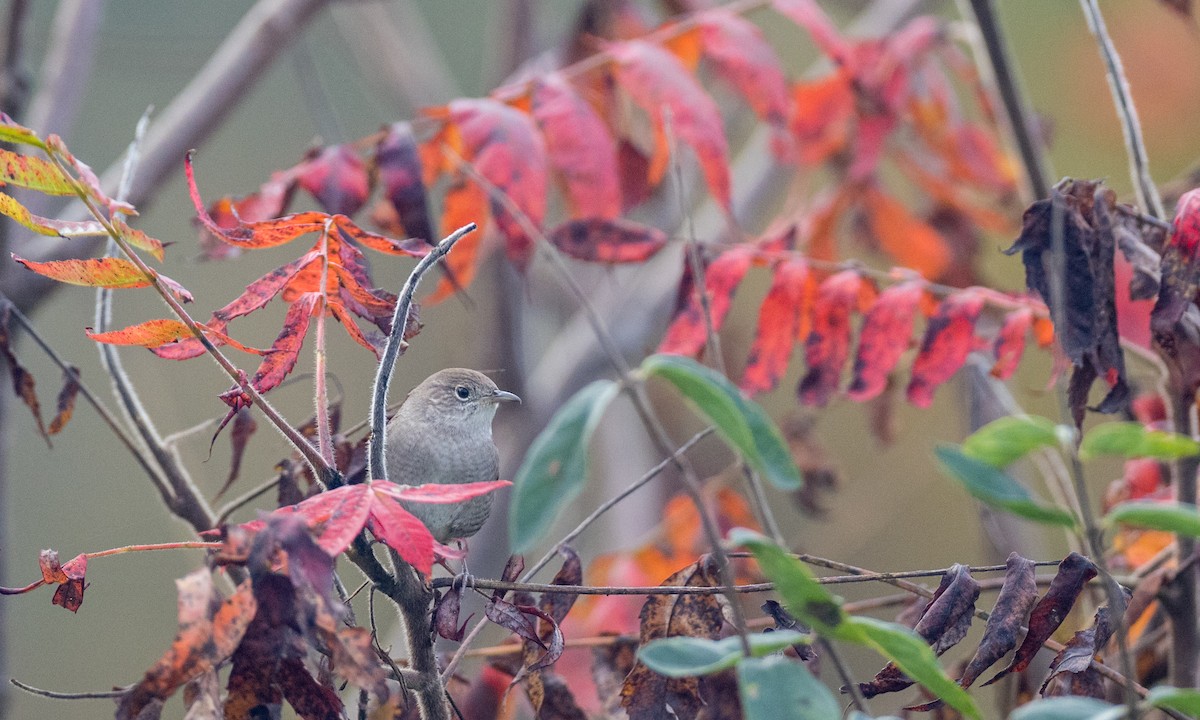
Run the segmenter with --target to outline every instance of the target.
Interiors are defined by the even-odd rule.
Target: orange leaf
[[[705,283],[713,331],[719,330],[732,303],[733,295],[751,264],[755,254],[753,247],[741,245],[723,253],[709,263],[705,271]],[[687,295],[686,304],[677,313],[660,344],[658,352],[695,356],[705,347],[707,331],[703,307],[694,291]]]
[[[56,403],[56,413],[47,429],[48,434],[53,435],[60,433],[72,417],[77,396],[81,386],[77,380],[79,369],[68,365],[69,372],[65,373],[64,383],[58,395]]]
[[[75,259],[41,262],[26,260],[13,254],[13,259],[31,271],[60,282],[77,285],[117,289],[122,288],[137,288],[149,286],[153,283],[138,267],[128,260],[110,257],[104,258]]]
[[[564,183],[572,218],[614,218],[621,214],[621,193],[617,163],[617,144],[604,121],[587,102],[580,97],[566,78],[556,71],[535,82],[532,95],[532,113],[544,136],[548,160]]]
[[[867,213],[872,234],[877,238],[882,248],[899,263],[915,270],[927,279],[937,279],[949,266],[951,259],[950,251],[941,235],[929,225],[915,217],[899,202],[875,188],[871,188],[863,195],[863,205]]]
[[[821,407],[827,404],[839,386],[842,370],[848,358],[851,339],[850,317],[859,300],[863,280],[856,270],[845,270],[828,278],[820,285],[814,305],[812,330],[807,339],[805,349],[808,369],[799,386],[799,396],[804,403]]]
[[[794,345],[799,335],[802,317],[808,316],[814,283],[806,262],[800,258],[781,261],[775,266],[772,284],[760,307],[756,332],[741,382],[741,388],[749,394],[772,390],[786,371]]]
[[[90,328],[85,328],[85,333],[88,338],[98,342],[117,345],[135,345],[150,348],[177,342],[182,339],[193,337],[191,331],[183,322],[172,319],[154,319],[118,330],[96,333]]]
[[[277,386],[291,371],[296,363],[313,313],[324,310],[320,307],[321,297],[320,293],[311,292],[304,294],[288,308],[282,329],[272,345],[270,350],[256,371],[252,381],[254,387],[260,392],[265,392]]]
[[[481,227],[460,240],[441,263],[446,273],[426,302],[431,304],[441,301],[461,288],[469,286],[481,261],[480,248],[485,233],[484,228],[488,216],[486,194],[475,184],[460,173],[455,183],[448,188],[443,199],[442,231],[444,236],[470,222],[475,222]]]
[[[1033,321],[1032,309],[1021,308],[1007,314],[996,337],[993,351],[996,361],[991,370],[992,375],[1002,380],[1007,380],[1017,368],[1025,347],[1025,339]]]
[[[849,140],[851,121],[854,115],[855,99],[850,76],[844,72],[835,72],[821,79],[796,83],[792,89],[792,114],[789,121],[789,129],[797,147],[799,160],[806,165],[817,165],[843,149]]]
[[[565,254],[578,259],[595,262],[618,263],[636,263],[643,262],[654,255],[666,245],[667,237],[661,230],[620,218],[607,219],[592,218],[569,221],[554,229],[549,235],[549,240]]]
[[[974,334],[975,325],[984,302],[983,295],[975,290],[967,289],[947,297],[941,304],[936,314],[929,320],[919,353],[913,365],[911,379],[907,389],[907,399],[915,406],[925,408],[932,403],[934,390],[957,372],[977,344]]]
[[[669,109],[674,135],[695,152],[710,191],[719,204],[727,211],[731,211],[731,199],[727,144],[719,111],[714,101],[675,56],[658,46],[644,41],[634,40],[611,45],[610,52],[617,62],[615,76],[618,83],[651,118],[659,135],[664,136],[666,119],[664,109]],[[667,162],[665,145],[660,143],[650,167],[649,180],[653,186],[664,176]]]
[[[893,286],[883,291],[867,314],[860,331],[859,342],[854,368],[854,378],[847,393],[852,400],[865,401],[877,396],[887,387],[887,378],[910,345],[915,319],[920,312],[920,306],[925,294],[924,282],[908,281]]]

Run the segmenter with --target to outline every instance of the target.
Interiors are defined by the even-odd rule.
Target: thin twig
[[[276,477],[259,485],[240,496],[232,500],[221,509],[218,513],[214,527],[218,526],[227,522],[229,518],[234,512],[257,498],[278,485],[281,477],[277,476]]]
[[[9,678],[10,683],[16,687],[32,694],[51,699],[73,700],[86,699],[110,699],[120,697],[127,692],[128,688],[117,689],[104,691],[80,692],[71,693],[46,690],[24,683],[14,678]]]
[[[1153,216],[1160,219],[1167,218],[1161,197],[1149,170],[1149,161],[1136,108],[1132,99],[1129,84],[1118,53],[1109,34],[1101,12],[1095,0],[1080,0],[1089,29],[1096,38],[1100,52],[1105,63],[1106,75],[1123,131],[1133,185],[1140,205]]]
[[[417,263],[406,281],[398,298],[392,320],[391,332],[378,366],[373,386],[370,415],[371,433],[368,445],[368,479],[386,480],[385,447],[386,438],[385,427],[388,389],[396,360],[405,344],[404,335],[416,287],[425,273],[442,258],[446,256],[460,239],[477,228],[476,223],[469,223],[450,234]]]

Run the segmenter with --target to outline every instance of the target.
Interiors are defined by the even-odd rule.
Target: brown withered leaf
[[[742,720],[744,716],[740,700],[737,678],[734,670],[730,669],[701,677],[700,682],[700,693],[705,705],[697,715],[697,720]]]
[[[223,702],[219,676],[215,670],[211,670],[192,679],[185,685],[183,693],[185,712],[184,720],[223,720],[223,715],[221,710]]]
[[[437,602],[434,613],[434,624],[436,633],[446,639],[456,642],[461,642],[465,634],[465,628],[471,618],[459,625],[462,589],[461,585],[454,585]]]
[[[1097,574],[1096,566],[1087,558],[1073,551],[1059,564],[1057,572],[1045,594],[1033,608],[1028,623],[1028,632],[1014,656],[1011,664],[983,685],[990,685],[1010,673],[1024,671],[1043,644],[1063,622],[1085,584]]]
[[[568,545],[564,545],[558,552],[565,558],[563,565],[553,579],[551,584],[574,586],[582,584],[583,572],[581,560],[575,550]],[[578,598],[578,594],[568,593],[543,593],[539,605],[542,611],[552,618],[555,623],[561,624]],[[546,636],[546,629],[541,634]]]
[[[976,602],[981,590],[979,583],[971,577],[967,565],[955,564],[943,576],[938,588],[913,629],[930,645],[936,654],[940,655],[963,639],[970,627]],[[859,689],[865,697],[870,698],[882,693],[898,691],[911,685],[912,681],[902,674],[894,663],[889,662],[870,683],[859,683]]]
[[[1074,367],[1068,394],[1075,423],[1081,425],[1090,387],[1097,378],[1104,380],[1109,387],[1108,395],[1093,410],[1105,413],[1119,412],[1128,403],[1129,389],[1125,376],[1124,357],[1120,346],[1117,325],[1113,258],[1115,249],[1115,194],[1099,182],[1066,179],[1054,188],[1051,198],[1037,201],[1025,212],[1021,234],[1005,254],[1021,253],[1026,272],[1026,283],[1051,307],[1051,319],[1064,318],[1064,327],[1057,330],[1061,346]],[[1051,278],[1055,270],[1053,248],[1056,216],[1062,218],[1064,308],[1057,308]]]
[[[984,630],[983,636],[975,654],[967,665],[960,680],[961,687],[968,688],[986,670],[1016,646],[1018,634],[1037,598],[1037,588],[1035,574],[1035,563],[1013,552],[1008,557],[1005,578]]]
[[[622,704],[622,683],[632,669],[636,661],[636,652],[639,646],[637,639],[626,637],[616,637],[611,644],[595,647],[593,651],[591,671],[601,705],[602,717],[612,720],[626,717]]]
[[[1097,653],[1102,652],[1114,630],[1112,625],[1108,605],[1097,609],[1092,626],[1075,633],[1073,637],[1055,657],[1050,664],[1050,674],[1042,685],[1040,691],[1043,696],[1047,696],[1047,688],[1056,678],[1060,681],[1068,680],[1063,675],[1088,675],[1091,670],[1091,663]],[[1072,687],[1081,681],[1085,687],[1093,688],[1098,684],[1090,678],[1069,678]],[[1101,694],[1090,696],[1103,698],[1103,686],[1100,685]]]
[[[786,610],[781,604],[774,600],[767,600],[760,608],[774,620],[776,630],[790,630],[807,633],[810,629],[803,625]],[[814,660],[818,657],[810,644],[793,644],[792,648],[801,660],[807,662]]]
[[[250,438],[257,431],[257,423],[250,408],[244,407],[234,411],[233,428],[231,434],[232,455],[229,475],[215,496],[218,500],[233,484],[239,476],[242,462],[247,444]]]
[[[56,412],[49,425],[47,431],[49,435],[55,435],[61,432],[72,418],[77,397],[81,386],[78,381],[79,369],[73,366],[68,366],[68,371],[64,373],[64,382],[56,401]]]
[[[548,672],[542,672],[541,679],[543,690],[543,699],[538,708],[537,720],[586,720],[587,716],[579,706],[569,686],[561,676]]]
[[[659,638],[683,636],[717,639],[723,623],[723,616],[719,602],[714,595],[652,595],[647,598],[640,614],[640,641],[642,645]],[[631,720],[646,720],[663,717],[668,706],[681,718],[694,717],[703,705],[700,693],[700,684],[697,678],[668,679],[654,672],[638,661],[625,679],[621,692],[622,704]],[[679,571],[664,581],[663,586],[715,587],[720,584],[716,565],[711,556],[705,555],[695,563]]]
[[[0,297],[0,357],[3,357],[8,367],[14,392],[29,409],[33,415],[38,432],[50,446],[50,441],[41,416],[40,403],[36,394],[35,381],[31,373],[19,363],[13,351],[10,323],[13,305],[7,298]]]
[[[46,549],[39,553],[39,565],[42,575],[42,584],[58,584],[52,599],[52,604],[63,607],[76,613],[81,605],[86,584],[87,555],[81,554],[64,564],[60,564],[57,551]],[[34,584],[25,590],[38,586]]]
[[[116,716],[118,720],[133,720],[150,704],[168,698],[181,686],[202,674],[212,671],[239,647],[252,620],[256,615],[257,603],[248,581],[242,584],[231,597],[222,601],[212,582],[211,572],[205,568],[194,572],[176,582],[179,592],[178,611],[179,629],[172,645],[154,666],[148,670],[142,680],[120,698]]]

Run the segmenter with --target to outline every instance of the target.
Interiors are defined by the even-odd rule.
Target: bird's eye
[[[460,385],[455,388],[455,393],[457,397],[461,400],[465,400],[469,398],[470,393],[469,389],[465,385]]]

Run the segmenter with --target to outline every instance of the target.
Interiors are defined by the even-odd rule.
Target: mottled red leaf
[[[132,228],[119,217],[115,216],[112,221],[113,226],[131,246],[148,251],[156,259],[161,262],[165,257],[163,243],[139,230]],[[70,235],[70,229],[63,229],[63,234]],[[70,224],[57,221],[62,224]]]
[[[876,397],[886,388],[889,376],[905,351],[911,346],[914,323],[926,292],[923,281],[908,281],[889,287],[881,293],[866,315],[859,336],[859,342],[854,365],[854,378],[846,394],[853,400],[864,401]]]
[[[116,330],[98,333],[89,328],[85,328],[85,333],[88,338],[97,342],[116,345],[133,345],[151,348],[178,342],[183,339],[193,337],[191,330],[183,322],[173,319],[155,319]]]
[[[731,211],[731,195],[727,144],[720,114],[715,102],[675,56],[659,46],[645,41],[633,40],[611,45],[610,52],[616,63],[615,78],[624,91],[651,117],[656,129],[656,148],[647,174],[651,185],[656,185],[666,172],[669,161],[665,125],[668,109],[673,134],[694,151],[713,197],[727,211]]]
[[[968,289],[953,294],[943,300],[934,316],[929,319],[919,353],[913,365],[911,379],[906,392],[909,402],[918,407],[928,407],[932,402],[934,390],[953,376],[961,367],[977,344],[974,332],[975,325],[984,303],[983,295],[975,290]]]
[[[812,329],[807,338],[805,348],[808,369],[799,386],[799,396],[804,403],[821,407],[827,404],[839,387],[842,370],[849,355],[851,336],[850,317],[858,303],[864,280],[856,270],[846,270],[829,277],[819,286],[812,313]]]
[[[354,147],[348,144],[327,147],[319,150],[295,169],[298,185],[314,196],[326,212],[332,214],[353,215],[363,206],[370,192],[370,183],[365,164]]]
[[[927,279],[936,280],[949,266],[951,259],[950,250],[942,236],[932,227],[910,213],[904,205],[872,186],[863,195],[862,201],[872,235],[876,238],[882,249],[903,266],[914,269]]]
[[[116,289],[147,287],[153,283],[133,262],[120,258],[103,258],[71,259],[42,262],[30,261],[13,254],[12,258],[18,263],[34,272],[57,281],[76,285]]]
[[[407,236],[432,242],[434,237],[416,141],[409,122],[391,124],[377,146],[374,159],[376,171],[383,186],[384,196],[395,211],[402,229]]]
[[[385,254],[414,257],[422,257],[429,251],[430,247],[423,238],[408,238],[401,240],[396,240],[389,237],[369,232],[357,226],[347,217],[343,215],[335,215],[333,219],[335,226],[343,234],[349,237],[365,247]]]
[[[266,392],[277,386],[292,369],[297,361],[309,324],[314,312],[324,312],[320,293],[306,293],[289,307],[281,330],[252,379],[253,386],[260,392]]]
[[[47,429],[49,435],[59,434],[66,426],[73,414],[77,396],[81,387],[78,380],[79,369],[69,365],[64,375],[64,382],[56,401],[56,412]]]
[[[1042,645],[1058,628],[1065,619],[1085,584],[1097,575],[1097,569],[1089,559],[1073,551],[1059,564],[1057,572],[1045,594],[1033,608],[1028,621],[1028,632],[1016,652],[1010,665],[984,684],[989,685],[1012,672],[1021,672],[1026,669]]]
[[[991,370],[992,375],[1002,380],[1007,380],[1016,370],[1024,351],[1027,334],[1033,323],[1033,314],[1031,308],[1025,307],[1009,312],[1005,317],[994,343],[993,352],[996,361]]]
[[[565,254],[575,258],[594,262],[617,263],[640,263],[650,258],[665,246],[668,240],[664,232],[656,228],[620,218],[605,219],[599,218],[568,220],[549,233],[549,240]]]
[[[709,309],[714,332],[719,330],[732,303],[733,295],[752,263],[756,253],[751,246],[739,245],[714,258],[705,269],[705,290],[708,295]],[[695,356],[704,348],[707,334],[703,306],[694,291],[688,297],[685,306],[676,314],[659,347],[658,352]]]
[[[554,72],[541,77],[534,83],[532,91],[532,114],[544,136],[548,160],[563,183],[572,218],[615,218],[621,214],[622,203],[617,156],[617,145],[606,123],[578,93],[561,73]]]
[[[775,266],[772,284],[760,307],[755,337],[748,356],[740,387],[750,394],[768,391],[775,387],[787,369],[794,345],[798,341],[802,318],[808,316],[815,284],[806,262],[801,258],[782,260]]]

